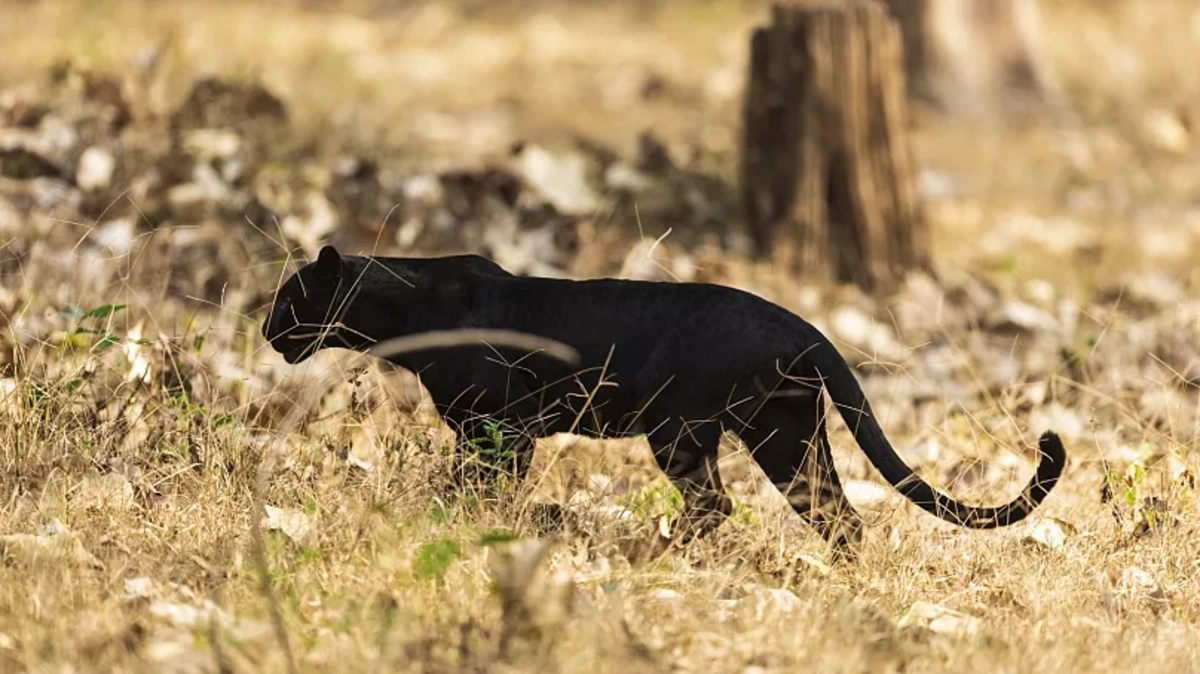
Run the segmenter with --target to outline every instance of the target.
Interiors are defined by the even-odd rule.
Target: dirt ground
[[[748,257],[736,194],[739,113],[749,31],[770,15],[766,2],[351,2],[12,0],[0,4],[0,502],[0,672],[385,671],[440,672],[1138,671],[1195,672],[1200,665],[1200,530],[1193,496],[1200,429],[1200,172],[1194,134],[1200,107],[1200,4],[1183,0],[1044,3],[1047,46],[1068,106],[1034,115],[949,118],[915,110],[912,137],[934,241],[935,276],[914,274],[884,297],[832,286]],[[1031,474],[1038,433],[1058,430],[1070,456],[1064,479],[1033,519],[1007,530],[960,531],[917,510],[880,479],[839,421],[832,428],[836,463],[869,527],[859,561],[837,564],[733,442],[721,463],[738,509],[714,536],[652,558],[643,551],[671,527],[678,498],[637,441],[542,440],[532,483],[461,493],[446,480],[452,433],[437,420],[414,377],[354,354],[329,352],[293,368],[266,347],[258,330],[276,285],[327,240],[350,252],[487,254],[516,273],[715,281],[748,289],[803,315],[832,337],[856,369],[897,451],[934,485],[974,504],[1008,501]],[[568,504],[576,524],[555,539],[535,536],[530,507],[545,500]]]

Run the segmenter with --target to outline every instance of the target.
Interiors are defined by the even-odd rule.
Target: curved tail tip
[[[1062,472],[1066,462],[1066,454],[1064,446],[1058,435],[1052,431],[1046,431],[1039,437],[1039,448],[1041,455],[1039,463],[1040,472],[1052,472],[1057,475]]]

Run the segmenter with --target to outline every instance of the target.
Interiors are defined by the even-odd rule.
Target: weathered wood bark
[[[1060,88],[1043,45],[1039,0],[887,0],[888,6],[899,22],[904,39],[905,64],[910,96],[945,112],[957,113],[1011,107],[1013,103],[1025,106],[1059,103],[1061,96]]]
[[[885,6],[872,0],[851,0],[847,2],[774,5],[771,25],[753,32],[750,71],[743,112],[742,192],[747,219],[759,255],[775,252],[810,276],[820,274],[870,290],[885,290],[904,270],[928,267],[928,232],[914,183],[914,171],[906,128],[906,105],[900,32]]]

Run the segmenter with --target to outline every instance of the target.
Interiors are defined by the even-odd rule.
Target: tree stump
[[[913,165],[906,126],[906,104],[901,34],[886,8],[872,0],[773,5],[771,25],[755,30],[751,43],[750,71],[743,111],[742,195],[748,224],[757,252],[799,266],[807,275],[820,274],[870,290],[886,290],[907,269],[928,269],[928,231],[915,187]]]

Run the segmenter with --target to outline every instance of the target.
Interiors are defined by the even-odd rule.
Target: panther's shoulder
[[[461,275],[468,275],[492,278],[514,278],[514,275],[489,258],[476,254],[461,254],[448,256],[430,257],[347,256],[344,258],[365,271],[367,277],[392,273],[407,276],[411,274],[431,274],[438,277]]]
[[[509,278],[515,276],[489,258],[476,254],[463,254],[442,258],[452,265],[459,266],[463,269],[479,275]]]

